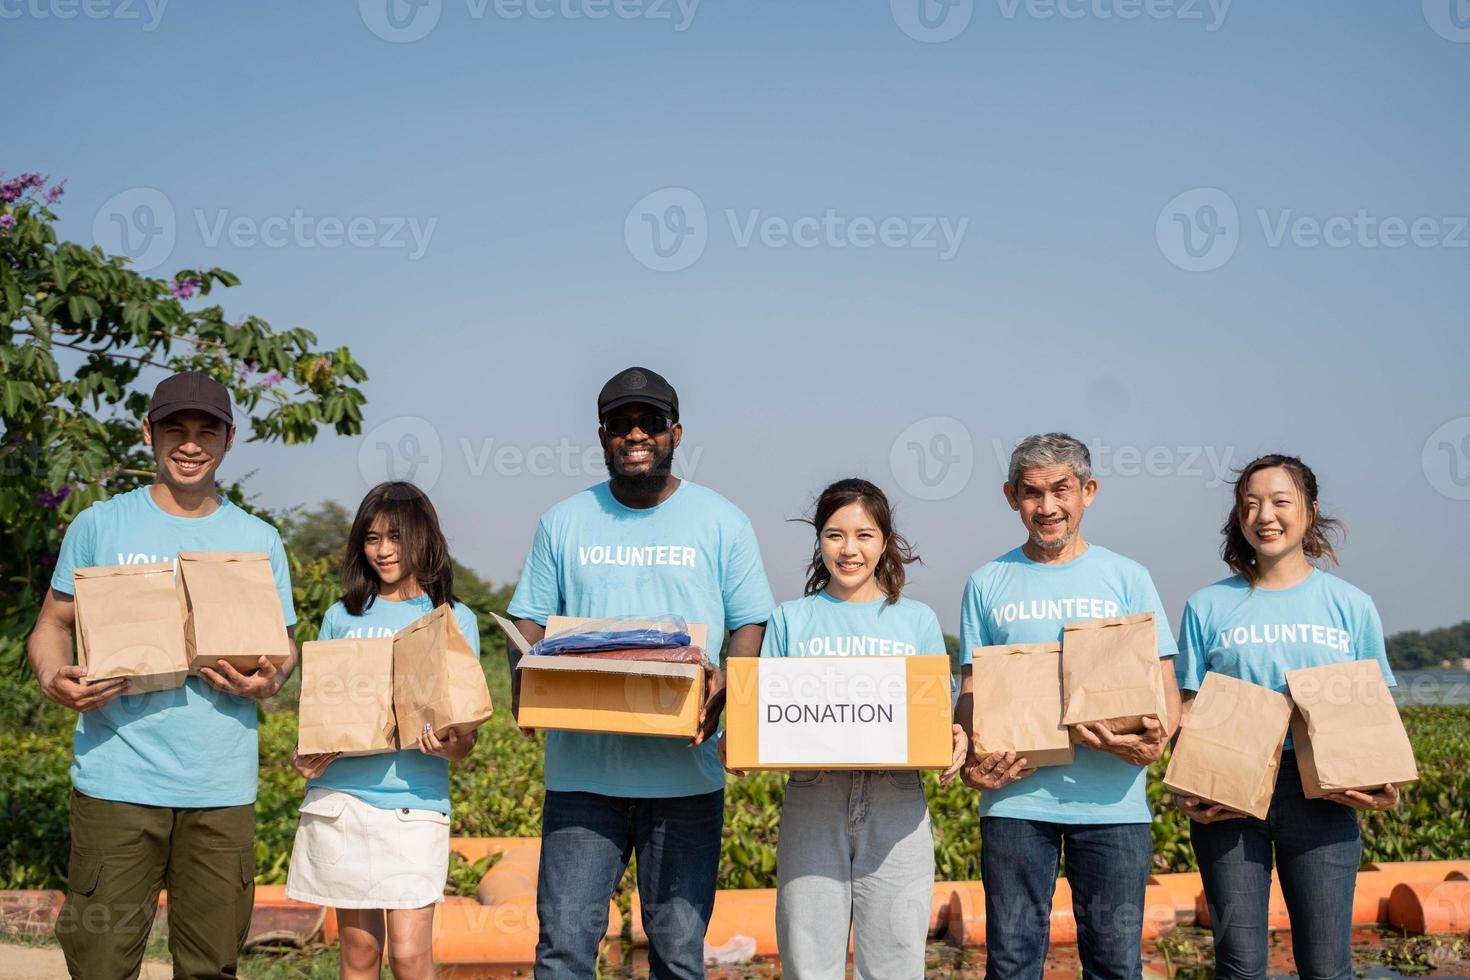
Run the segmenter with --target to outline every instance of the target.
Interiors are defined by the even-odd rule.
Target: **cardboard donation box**
[[[596,656],[529,655],[530,646],[512,622],[497,615],[493,616],[521,657],[517,667],[520,677],[517,723],[520,727],[567,731],[693,738],[698,730],[698,717],[705,698],[705,673],[699,664],[610,659]],[[593,620],[552,615],[546,623],[547,636]],[[687,623],[691,645],[708,653],[706,625]]]
[[[916,769],[948,767],[953,757],[951,681],[948,656],[921,655],[880,657],[794,657],[732,658],[727,662],[726,763],[733,769]]]
[[[1012,751],[1026,759],[1028,768],[1072,764],[1075,751],[1066,726],[1062,724],[1061,672],[1062,646],[1058,643],[1040,643],[972,648],[974,753],[979,759],[991,753]]]
[[[1305,797],[1314,799],[1349,790],[1375,791],[1390,783],[1402,785],[1419,779],[1412,747],[1377,660],[1358,660],[1288,671],[1285,678],[1296,709],[1291,720],[1292,739]]]
[[[1291,713],[1289,699],[1274,690],[1216,672],[1208,672],[1195,698],[1186,706],[1179,735],[1163,780],[1166,787],[1181,795],[1193,797],[1262,819],[1267,816],[1274,792],[1281,755]]]
[[[306,642],[302,649],[298,747],[303,755],[334,752],[347,756],[387,753],[398,749],[393,698],[393,637],[361,639],[348,638]]]
[[[190,664],[185,650],[184,617],[174,582],[173,564],[167,562],[82,568],[74,570],[76,649],[78,664],[86,670],[86,682],[128,678],[126,693],[171,690],[183,686]]]
[[[1063,632],[1061,669],[1064,725],[1104,722],[1114,734],[1138,734],[1144,732],[1143,717],[1153,716],[1163,723],[1167,712],[1163,677],[1153,612],[1065,624]]]
[[[268,556],[262,552],[184,552],[177,555],[178,584],[186,612],[185,637],[190,673],[197,674],[201,667],[215,667],[221,658],[241,672],[257,670],[259,657],[264,656],[279,670],[291,656],[283,610]]]
[[[488,686],[474,649],[461,631],[450,606],[444,603],[398,632],[393,639],[392,672],[392,696],[401,746],[412,746],[427,723],[438,738],[443,738],[452,730],[463,737],[490,718],[493,712]]]

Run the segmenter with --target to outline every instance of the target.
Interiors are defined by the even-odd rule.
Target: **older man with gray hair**
[[[1168,718],[1144,720],[1148,730],[1139,735],[1114,735],[1103,724],[1073,726],[1081,744],[1072,765],[1035,769],[1011,752],[972,757],[961,778],[981,794],[982,873],[985,884],[987,935],[987,979],[1040,978],[1049,943],[1049,921],[1059,860],[1063,861],[1072,897],[1084,978],[1137,978],[1141,973],[1142,908],[1151,855],[1151,816],[1145,793],[1147,765],[1158,759],[1179,719],[1179,695],[1173,669],[1164,669]],[[1138,563],[1083,539],[1080,522],[1098,493],[1087,446],[1062,432],[1023,439],[1012,454],[1003,494],[1027,531],[1026,542],[978,569],[965,584],[961,622],[962,688],[955,719],[969,729],[973,694],[971,648],[1005,644],[1056,643],[1066,622],[1147,612],[1155,613],[1160,657],[1173,657],[1177,651],[1160,598],[1147,571]]]

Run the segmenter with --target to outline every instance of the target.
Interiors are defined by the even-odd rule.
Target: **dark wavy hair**
[[[823,490],[817,500],[812,517],[803,521],[815,529],[817,538],[805,586],[805,595],[813,595],[823,590],[830,582],[831,574],[822,558],[821,535],[827,523],[835,512],[852,503],[859,503],[884,537],[884,549],[875,572],[875,577],[886,598],[886,604],[892,605],[901,597],[906,579],[906,565],[921,561],[909,543],[894,527],[893,508],[882,490],[870,482],[859,478],[850,478],[834,482]]]
[[[1281,454],[1267,454],[1254,459],[1238,472],[1233,484],[1234,505],[1222,529],[1221,557],[1230,568],[1253,586],[1260,576],[1255,550],[1246,538],[1241,522],[1246,508],[1246,489],[1250,478],[1261,470],[1280,467],[1288,473],[1306,504],[1310,521],[1303,540],[1303,550],[1308,559],[1315,563],[1324,559],[1336,565],[1337,559],[1333,539],[1343,536],[1344,530],[1341,520],[1320,514],[1318,483],[1314,472],[1298,457]]]
[[[342,560],[340,576],[344,591],[343,604],[352,616],[362,615],[375,601],[381,582],[365,554],[365,539],[380,514],[385,517],[390,532],[398,535],[400,559],[406,574],[411,574],[435,606],[454,603],[453,572],[447,543],[434,508],[427,495],[410,482],[395,481],[378,484],[364,497],[356,513]]]

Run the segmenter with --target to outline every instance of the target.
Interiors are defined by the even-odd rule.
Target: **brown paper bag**
[[[1068,765],[1074,761],[1074,749],[1066,727],[1061,724],[1062,708],[1060,681],[1062,648],[1059,643],[1002,645],[972,649],[974,687],[973,702],[974,753],[978,758],[994,752],[1014,751],[1027,760],[1028,767]]]
[[[406,748],[412,746],[427,722],[437,737],[444,738],[451,729],[464,736],[490,718],[493,710],[487,684],[477,657],[460,629],[450,606],[445,604],[399,631],[394,639],[393,674],[393,702],[399,726],[400,744]]]
[[[1291,714],[1291,703],[1279,692],[1217,672],[1208,672],[1195,698],[1186,707],[1179,736],[1163,780],[1166,787],[1182,795],[1195,797],[1262,819],[1267,816],[1274,792],[1282,750]]]
[[[1061,664],[1064,725],[1104,722],[1114,734],[1138,734],[1144,732],[1143,717],[1153,716],[1163,723],[1167,715],[1164,681],[1159,657],[1154,613],[1145,613],[1077,622],[1064,625]]]
[[[76,648],[78,664],[87,670],[86,682],[128,677],[127,693],[172,690],[183,686],[188,671],[183,614],[174,581],[172,562],[82,568],[74,570]]]
[[[1358,660],[1288,671],[1285,678],[1296,709],[1291,722],[1292,738],[1305,797],[1313,799],[1348,790],[1377,790],[1389,783],[1401,785],[1417,780],[1418,773],[1412,747],[1377,660]]]
[[[393,637],[360,639],[348,638],[305,642],[302,649],[298,747],[302,755],[335,752],[348,756],[367,755],[394,751],[398,748],[393,700]]]
[[[262,552],[187,552],[178,554],[178,581],[186,611],[185,637],[191,672],[196,675],[201,667],[214,667],[221,658],[243,673],[257,669],[260,656],[266,656],[278,670],[290,657],[290,647],[282,608],[268,556]]]

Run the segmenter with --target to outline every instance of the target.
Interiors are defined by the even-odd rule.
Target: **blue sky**
[[[540,512],[596,479],[594,394],[615,370],[639,362],[667,374],[684,400],[684,472],[735,500],[753,519],[778,599],[798,593],[811,532],[792,523],[827,480],[861,474],[888,488],[924,561],[911,587],[954,630],[963,577],[1022,537],[999,492],[1005,452],[1028,432],[1065,429],[1095,446],[1102,490],[1084,532],[1150,567],[1175,620],[1188,593],[1224,574],[1217,553],[1229,469],[1266,450],[1297,452],[1318,470],[1326,508],[1348,523],[1341,574],[1375,596],[1389,631],[1463,620],[1470,567],[1470,228],[1470,5],[1461,0],[1271,4],[1198,0],[923,0],[882,3],[632,0],[391,0],[325,4],[234,5],[134,0],[0,0],[0,37],[15,107],[0,166],[69,178],[61,229],[69,238],[129,249],[157,271],[217,264],[243,277],[225,304],[348,346],[369,371],[368,434],[296,448],[243,446],[228,463],[270,507],[356,499],[393,464],[417,458],[461,558],[499,582],[515,576]]]

